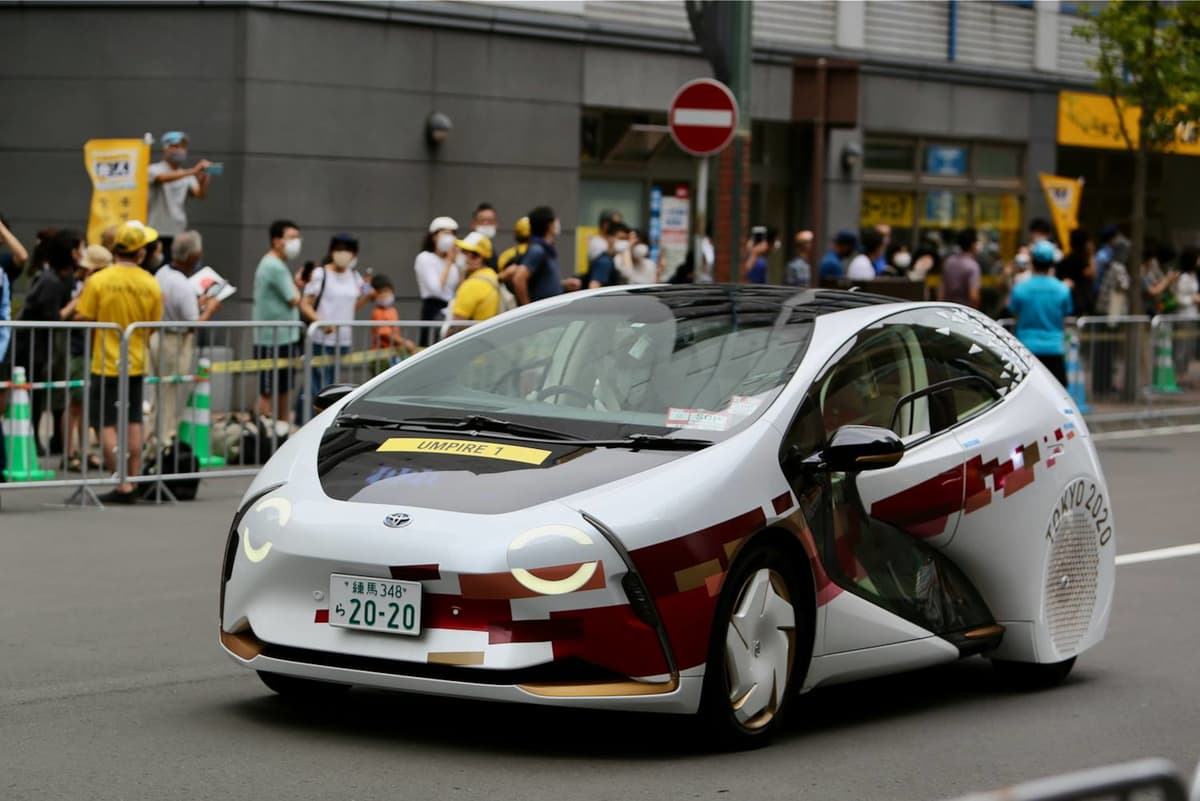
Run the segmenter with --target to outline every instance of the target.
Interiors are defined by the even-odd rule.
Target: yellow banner
[[[887,225],[899,228],[909,228],[913,225],[914,215],[914,198],[911,193],[889,192],[869,192],[863,192],[860,216],[860,225],[865,228],[880,225]]]
[[[581,226],[576,227],[576,255],[575,271],[576,275],[582,277],[587,273],[589,268],[588,249],[588,244],[591,238],[599,234],[599,228],[595,226]]]
[[[1083,180],[1038,173],[1063,250],[1067,253],[1070,232],[1078,227],[1078,212],[1083,186]]]
[[[434,453],[509,461],[535,465],[540,465],[551,455],[552,451],[502,443],[467,440],[398,437],[388,439],[377,448],[377,452]]]
[[[99,139],[86,142],[84,146],[85,166],[92,183],[93,191],[87,233],[88,243],[98,243],[102,230],[131,219],[146,222],[148,181],[147,176],[151,148],[142,139]]]
[[[1134,148],[1139,144],[1138,125],[1141,111],[1139,107],[1122,104],[1120,118],[1110,97],[1100,94],[1064,91],[1059,93],[1057,142],[1061,145],[1111,149],[1126,149],[1126,142],[1121,132],[1122,118]],[[1178,125],[1175,144],[1168,148],[1168,152],[1190,155],[1200,155],[1200,130],[1196,123]]]

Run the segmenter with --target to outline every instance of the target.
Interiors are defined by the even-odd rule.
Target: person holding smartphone
[[[164,254],[169,254],[173,238],[188,228],[185,204],[189,196],[202,200],[206,198],[211,174],[209,170],[218,166],[206,160],[202,159],[189,168],[182,165],[187,161],[189,136],[183,131],[170,131],[162,135],[163,159],[149,166],[148,225],[159,232]]]

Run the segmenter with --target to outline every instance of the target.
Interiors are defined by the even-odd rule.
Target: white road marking
[[[1134,439],[1156,436],[1168,436],[1182,434],[1200,433],[1200,424],[1172,426],[1144,429],[1124,430],[1105,432],[1091,432],[1091,438],[1096,442],[1113,440]]]
[[[674,111],[673,118],[674,124],[680,126],[713,127],[723,128],[732,127],[733,123],[733,113],[728,110],[678,108]]]
[[[1200,555],[1200,544],[1190,544],[1134,553],[1118,555],[1115,559],[1116,565],[1122,565],[1161,560],[1187,556]]]

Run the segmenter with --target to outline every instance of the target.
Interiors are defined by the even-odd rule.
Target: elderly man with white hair
[[[201,235],[196,230],[188,230],[176,235],[171,246],[171,261],[154,273],[163,297],[163,322],[178,324],[153,333],[150,346],[158,376],[180,376],[191,375],[196,371],[193,363],[195,333],[190,324],[209,320],[221,305],[215,297],[199,297],[188,277],[202,264],[203,244]],[[152,398],[152,410],[148,426],[148,435],[160,438],[162,445],[174,438],[177,432],[179,410],[190,389],[190,385],[174,382],[160,382]]]

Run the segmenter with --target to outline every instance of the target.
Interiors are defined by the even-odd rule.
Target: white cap
[[[452,218],[445,216],[435,218],[430,224],[428,232],[433,233],[442,230],[447,230],[456,231],[458,227],[457,222]]]

